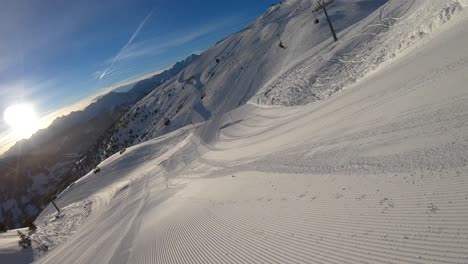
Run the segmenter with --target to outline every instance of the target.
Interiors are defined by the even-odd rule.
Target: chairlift
[[[286,45],[285,47],[281,39],[279,34],[277,34],[277,36],[280,42],[279,43],[279,47],[283,49],[286,49]]]
[[[316,15],[315,12],[312,12],[313,16],[315,17],[314,24],[318,24],[320,21]]]
[[[280,40],[279,46],[280,48],[285,49],[286,49],[286,45],[285,47],[281,41]]]

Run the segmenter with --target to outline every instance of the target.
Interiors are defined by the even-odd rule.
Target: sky
[[[57,117],[87,106],[95,97],[106,93],[119,86],[163,70],[193,53],[201,53],[219,40],[241,29],[264,12],[269,6],[278,1],[264,0],[242,0],[230,1],[208,0],[189,1],[175,0],[82,0],[78,1],[66,0],[0,0],[0,114],[11,105],[26,103],[31,105],[41,119],[41,128],[45,127]],[[0,153],[20,139],[2,118],[0,118]]]

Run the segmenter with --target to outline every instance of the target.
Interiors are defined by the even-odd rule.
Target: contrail
[[[120,51],[114,58],[112,62],[108,68],[104,70],[105,71],[101,74],[99,79],[101,80],[106,76],[108,72],[119,59],[126,49],[130,46],[141,30],[150,17],[153,15],[154,11],[154,9],[149,12],[149,13],[143,20],[139,25],[129,40]]]

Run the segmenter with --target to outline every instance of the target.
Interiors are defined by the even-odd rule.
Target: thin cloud
[[[144,57],[156,56],[165,52],[169,49],[183,45],[203,36],[207,35],[220,29],[239,22],[239,17],[235,16],[231,16],[223,19],[213,21],[202,26],[188,31],[175,32],[175,33],[155,39],[146,40],[138,42],[132,42],[124,47],[118,55],[109,59],[107,63],[111,65],[104,71],[99,73],[99,80],[106,76],[106,77],[123,75],[137,66],[132,60]]]
[[[8,131],[0,132],[0,155],[4,154],[7,150],[11,148],[17,141],[17,139],[12,138],[12,133],[10,130],[6,130]]]
[[[140,76],[136,76],[132,77],[120,82],[108,87],[100,89],[96,92],[88,96],[74,104],[70,106],[64,107],[48,113],[40,119],[41,128],[45,128],[49,126],[55,119],[61,116],[65,116],[74,111],[80,111],[84,109],[95,101],[102,96],[107,94],[115,90],[120,87],[132,84],[142,80],[153,76],[162,72],[164,70],[159,70]]]
[[[137,37],[141,30],[149,19],[152,15],[153,15],[154,11],[153,9],[143,20],[139,25],[129,40],[119,52],[113,59],[110,65],[107,69],[103,71],[99,78],[100,80],[104,78],[105,77],[107,73],[120,58],[122,55],[126,50],[133,42],[136,37]]]
[[[175,34],[165,37],[163,40],[159,39],[155,39],[138,43],[135,43],[127,49],[125,53],[124,52],[120,58],[121,60],[126,59],[131,59],[144,56],[152,55],[156,55],[162,53],[169,48],[177,47],[190,42],[198,38],[209,34],[222,28],[237,22],[238,18],[233,16],[220,20],[211,22],[205,25],[190,31],[191,32],[179,32]],[[162,43],[164,44],[154,45],[156,43]]]

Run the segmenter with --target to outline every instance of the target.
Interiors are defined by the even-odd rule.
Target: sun
[[[11,127],[15,136],[19,138],[28,138],[34,134],[39,128],[39,120],[33,107],[29,104],[19,104],[10,106],[5,110],[4,115],[4,119],[7,124]]]

